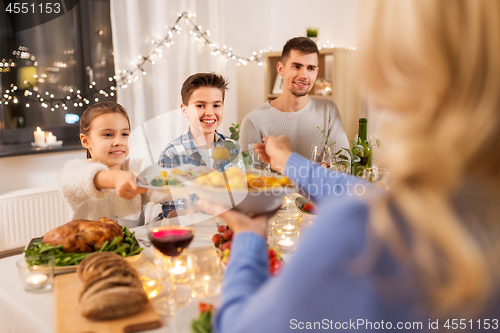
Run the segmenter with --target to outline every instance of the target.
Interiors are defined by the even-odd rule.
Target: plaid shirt
[[[166,168],[173,168],[183,164],[192,164],[198,166],[206,166],[208,165],[202,156],[195,143],[189,127],[188,130],[182,135],[171,142],[160,155],[158,162],[158,165]],[[230,166],[230,162],[214,160],[213,167],[214,170],[222,171]],[[224,147],[224,143],[226,139],[225,136],[215,131],[216,136],[215,147]]]
[[[190,128],[182,135],[171,142],[160,155],[158,162],[159,165],[165,168],[173,168],[183,164],[192,164],[198,166],[207,166],[206,160],[204,160],[195,143]],[[160,220],[167,217],[169,212],[178,209],[185,209],[186,203],[182,200],[166,202],[162,204],[162,212],[154,220]],[[214,160],[213,169],[221,171],[233,165],[230,162]],[[217,140],[214,147],[224,147],[224,143],[227,138],[223,135],[215,131]],[[196,198],[193,194],[191,198],[193,205],[196,199]]]

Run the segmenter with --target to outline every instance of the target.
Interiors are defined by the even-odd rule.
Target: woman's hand
[[[129,171],[115,170],[108,171],[102,171],[98,172],[94,178],[94,183],[97,189],[115,189],[118,196],[128,200],[132,199],[139,194],[147,192],[147,189],[138,186],[135,180],[133,173]]]
[[[281,173],[284,174],[285,169],[288,159],[292,153],[291,145],[290,140],[287,136],[283,135],[278,137],[272,135],[262,139],[266,144],[260,143],[255,144],[255,148],[260,157],[264,162],[269,163],[272,169]]]
[[[274,212],[267,215],[262,215],[255,217],[250,217],[250,216],[239,212],[232,209],[228,209],[222,206],[216,205],[206,200],[199,199],[196,205],[203,211],[209,214],[218,216],[226,222],[234,234],[247,231],[252,232],[262,237],[266,237],[267,233],[267,224],[270,217],[274,215]]]

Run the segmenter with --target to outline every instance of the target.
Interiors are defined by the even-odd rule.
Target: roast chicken
[[[110,243],[117,236],[123,237],[123,232],[121,226],[116,222],[103,217],[99,221],[79,220],[71,221],[46,233],[43,237],[43,242],[54,246],[63,245],[63,251],[67,253],[77,253],[92,252],[100,249],[107,239]]]

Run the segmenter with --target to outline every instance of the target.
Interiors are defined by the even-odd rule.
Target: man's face
[[[189,99],[188,105],[182,104],[181,106],[184,116],[188,118],[191,130],[194,135],[198,134],[198,136],[202,130],[204,136],[212,134],[213,135],[218,127],[221,123],[223,118],[224,103],[223,100],[223,94],[220,89],[211,87],[202,87],[193,91]]]
[[[285,59],[285,63],[279,62],[277,66],[278,74],[283,75],[283,85],[284,89],[289,91],[295,96],[299,97],[307,95],[312,88],[318,75],[318,57],[316,53],[305,54],[297,50],[291,50],[289,56]]]

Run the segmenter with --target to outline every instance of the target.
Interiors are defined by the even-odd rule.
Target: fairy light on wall
[[[235,61],[237,66],[244,66],[253,61],[259,66],[264,66],[264,53],[272,51],[272,48],[252,52],[251,56],[246,57],[234,54],[233,49],[227,45],[219,46],[211,40],[211,34],[209,30],[205,30],[193,20],[197,15],[184,12],[177,17],[175,22],[168,30],[163,38],[150,40],[153,47],[146,55],[138,55],[136,60],[130,61],[134,68],[129,70],[118,70],[114,76],[107,78],[111,85],[97,89],[94,81],[89,86],[91,96],[82,96],[80,90],[69,89],[69,95],[57,99],[51,92],[45,92],[45,98],[38,93],[38,87],[28,87],[22,94],[14,84],[1,96],[0,103],[7,105],[12,102],[15,95],[19,94],[14,103],[18,103],[21,97],[27,108],[31,106],[33,102],[38,103],[44,108],[53,110],[60,107],[67,111],[67,104],[77,107],[85,107],[92,101],[99,102],[99,96],[109,97],[114,96],[117,88],[125,89],[134,82],[138,81],[140,77],[147,75],[145,68],[148,63],[154,66],[156,58],[163,58],[163,49],[174,45],[174,37],[183,31],[179,25],[181,20],[185,20],[189,27],[189,33],[193,40],[210,49],[210,54],[216,57],[223,57],[226,62]],[[35,66],[37,66],[36,58],[28,52],[28,48],[21,47],[16,51],[12,54],[18,58],[34,61]],[[4,59],[0,65],[1,71],[17,66],[10,58],[8,61]],[[335,48],[334,44],[327,41],[324,43],[318,42],[318,49]],[[64,68],[66,64],[57,62],[53,65],[58,68]],[[32,76],[41,82],[45,77]],[[74,53],[74,50],[65,51],[65,54],[70,52]],[[350,46],[350,50],[357,49]]]

